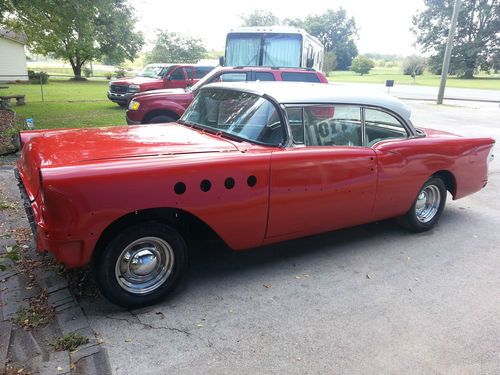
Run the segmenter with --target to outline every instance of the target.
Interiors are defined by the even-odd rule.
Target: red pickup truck
[[[126,106],[133,95],[140,92],[163,89],[176,88],[184,88],[192,85],[196,83],[214,68],[213,66],[206,66],[187,64],[148,64],[135,77],[122,79],[110,82],[108,94],[108,99],[122,106]]]
[[[213,70],[197,83],[189,88],[183,89],[158,90],[153,92],[140,93],[135,95],[129,103],[128,109],[126,113],[126,120],[129,125],[136,125],[140,124],[173,122],[180,118],[195,96],[200,89],[207,84],[215,82],[260,81],[289,81],[323,83],[328,83],[327,79],[323,73],[311,69],[299,68],[244,67],[221,67]]]

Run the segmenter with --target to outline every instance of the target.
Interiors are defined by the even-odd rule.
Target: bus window
[[[226,55],[226,59],[225,66],[259,66],[259,55],[261,40],[261,36],[241,35],[243,36],[235,35],[230,35],[227,40]]]
[[[264,47],[262,53],[262,66],[285,67],[300,67],[301,46],[302,40],[301,35],[285,34],[275,34],[273,35],[269,35],[264,38]]]

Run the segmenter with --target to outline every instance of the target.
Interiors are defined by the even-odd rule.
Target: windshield
[[[276,33],[270,34],[248,33],[234,33],[228,35],[227,40],[225,65],[230,66],[268,66],[291,67],[301,67],[302,36],[299,34],[280,34]]]
[[[197,125],[207,129],[257,143],[269,145],[280,145],[284,139],[284,128],[275,106],[269,100],[257,95],[238,91],[218,89],[204,89],[197,96],[181,118],[180,123]]]
[[[170,67],[168,66],[151,66],[147,65],[136,75],[140,77],[145,77],[152,78],[164,76],[167,71]]]

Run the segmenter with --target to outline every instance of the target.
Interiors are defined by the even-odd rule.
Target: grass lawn
[[[25,94],[27,104],[23,106],[14,106],[15,100],[12,100],[13,108],[20,117],[34,119],[36,128],[84,127],[115,125],[125,125],[125,110],[107,99],[106,95],[108,82],[91,81],[83,82],[75,82],[67,80],[53,80],[43,86],[45,102],[41,101],[40,85],[30,84],[1,84],[10,88],[0,90],[0,95]]]
[[[395,80],[395,85],[400,84],[413,85],[413,79],[409,76],[403,75],[399,68],[382,68],[376,67],[371,70],[369,74],[362,76],[356,73],[349,71],[336,71],[332,72],[328,75],[328,79],[332,82],[380,83],[384,85],[386,80]],[[480,75],[473,79],[461,79],[450,75],[447,80],[447,87],[483,89],[500,90],[500,75]],[[425,72],[423,75],[415,77],[415,84],[421,86],[439,86],[440,76]]]

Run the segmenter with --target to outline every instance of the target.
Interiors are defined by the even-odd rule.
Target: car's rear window
[[[305,82],[314,82],[319,83],[320,81],[318,77],[315,73],[297,72],[282,72],[281,75],[283,81]]]

